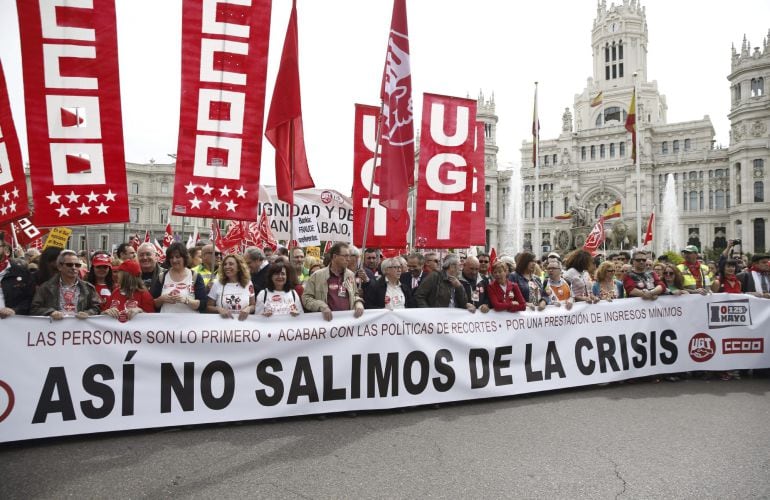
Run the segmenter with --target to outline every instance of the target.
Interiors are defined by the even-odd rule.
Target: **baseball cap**
[[[688,245],[680,252],[685,253],[699,253],[699,249],[694,245]]]
[[[112,261],[109,255],[105,254],[98,254],[93,257],[92,262],[92,266],[111,266]]]
[[[133,259],[127,259],[118,266],[117,270],[126,272],[136,277],[141,276],[141,269],[137,261]]]

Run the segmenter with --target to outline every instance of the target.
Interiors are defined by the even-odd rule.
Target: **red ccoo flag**
[[[632,134],[632,152],[631,157],[634,162],[636,161],[636,146],[637,141],[636,124],[636,93],[634,88],[632,95],[632,98],[630,104],[625,124],[625,129]]]
[[[150,231],[148,230],[147,229],[145,234],[144,241],[146,243],[147,243],[151,242]]]
[[[588,251],[592,253],[596,251],[600,245],[604,242],[605,238],[604,221],[604,217],[600,216],[597,222],[592,230],[587,236],[583,246],[583,249]]]
[[[304,142],[302,119],[300,84],[298,64],[298,42],[296,0],[294,0],[287,29],[279,70],[277,75],[265,132],[266,137],[276,150],[275,162],[277,197],[292,206],[295,190],[315,187],[308,167]]]
[[[392,18],[381,88],[382,112],[380,183],[380,204],[394,211],[391,215],[397,219],[406,215],[408,188],[414,184],[414,133],[412,103],[412,89],[406,5],[406,0],[394,0]]]
[[[654,215],[654,210],[650,215],[648,222],[646,232],[643,241],[643,246],[645,246],[652,242],[653,238]]]

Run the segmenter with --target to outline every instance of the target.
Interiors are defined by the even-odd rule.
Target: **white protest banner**
[[[324,189],[305,189],[294,192],[294,207],[292,211],[292,216],[303,216],[312,215],[316,218],[319,237],[323,241],[351,242],[353,219],[353,208],[351,199],[334,190]],[[260,186],[260,191],[258,209],[260,216],[264,210],[270,221],[270,227],[276,240],[290,240],[289,233],[289,208],[287,204],[277,198],[275,186]]]
[[[317,224],[317,220],[314,214],[309,213],[305,215],[297,215],[293,217],[293,222],[294,238],[300,247],[320,246],[320,241]]]
[[[358,410],[382,409],[521,394],[669,373],[770,367],[770,300],[740,295],[662,297],[655,301],[628,299],[594,305],[577,303],[570,312],[552,305],[542,312],[473,314],[461,309],[368,310],[357,320],[350,312],[338,313],[327,323],[316,313],[295,317],[253,317],[241,322],[208,315],[142,314],[125,324],[108,317],[51,321],[47,318],[12,317],[1,321],[4,334],[0,335],[0,442],[76,434]]]

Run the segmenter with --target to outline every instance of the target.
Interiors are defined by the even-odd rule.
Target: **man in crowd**
[[[135,249],[131,243],[121,243],[116,250],[116,257],[122,261],[129,259],[136,259],[137,253]]]
[[[677,266],[683,277],[683,285],[685,289],[702,293],[709,289],[711,284],[708,279],[708,266],[698,259],[698,248],[693,245],[688,245],[682,251],[685,261]]]
[[[464,289],[468,301],[465,308],[474,313],[477,309],[483,313],[489,312],[489,301],[486,292],[486,288],[488,284],[488,280],[480,275],[480,265],[479,261],[476,257],[470,256],[465,259],[459,279]]]
[[[407,257],[407,272],[401,274],[400,281],[414,292],[426,275],[423,269],[424,265],[424,259],[423,255],[417,252],[412,252]]]
[[[266,245],[262,250],[263,255],[266,262],[270,262],[271,257],[273,253],[273,249],[270,245]]]
[[[666,285],[658,275],[652,271],[646,270],[647,253],[643,251],[635,251],[633,255],[632,264],[632,269],[625,273],[623,280],[623,286],[628,297],[640,297],[646,300],[654,300],[666,291]]]
[[[379,254],[379,250],[374,248],[367,248],[364,252],[364,269],[370,282],[373,281],[380,277],[381,274],[379,270],[380,258]]]
[[[356,247],[352,245],[349,245],[349,256],[347,262],[347,268],[353,272],[356,273],[358,269],[360,260],[360,250]],[[328,263],[323,264],[328,266]],[[325,259],[329,257],[325,256]]]
[[[245,258],[250,272],[251,280],[255,293],[258,292],[266,287],[266,277],[269,266],[262,252],[256,247],[248,247],[245,252]]]
[[[27,269],[11,261],[12,247],[4,240],[4,235],[0,233],[0,320],[17,314],[24,315],[29,314],[31,302],[35,291],[35,285],[30,273]]]
[[[329,265],[317,271],[305,281],[302,302],[307,312],[322,312],[324,320],[330,321],[333,317],[332,311],[354,310],[354,317],[360,317],[364,311],[364,305],[363,298],[357,294],[357,290],[354,273],[347,268],[349,253],[349,246],[344,243],[335,243],[329,251],[331,258]]]
[[[741,284],[741,289],[744,293],[748,293],[763,298],[770,298],[770,255],[766,254],[754,254],[751,259],[751,267],[736,275]]]
[[[427,274],[441,270],[439,264],[440,262],[438,254],[435,252],[427,252],[424,256],[424,260],[425,264],[424,271]]]
[[[30,315],[49,316],[56,321],[68,316],[74,316],[80,319],[93,315],[99,314],[100,300],[93,285],[79,278],[79,269],[82,265],[76,253],[71,250],[62,250],[57,259],[57,265],[59,273],[38,287],[31,304]]]
[[[309,271],[304,266],[305,258],[305,254],[303,249],[299,247],[294,247],[291,252],[291,263],[295,271],[296,276],[299,283],[303,283],[309,275]]]
[[[215,250],[213,244],[205,244],[201,250],[201,255],[202,261],[197,267],[193,268],[202,278],[207,288],[210,287],[211,278],[216,274],[216,268],[212,268],[213,264],[212,259],[215,259]]]
[[[202,247],[197,245],[187,249],[190,257],[190,268],[193,269],[200,265],[202,261],[202,257],[201,253]]]
[[[481,278],[487,279],[489,282],[490,274],[490,264],[491,264],[489,255],[483,252],[477,254],[477,258],[479,262],[479,274]]]
[[[161,268],[158,262],[158,257],[157,250],[153,244],[148,242],[146,242],[141,244],[137,250],[137,256],[141,272],[141,278],[144,283],[147,290],[151,290],[153,286],[158,280],[161,273]]]
[[[466,308],[467,297],[462,284],[458,278],[460,274],[459,267],[459,258],[455,254],[450,254],[443,261],[441,271],[432,272],[424,279],[415,292],[415,299],[418,307],[451,307]]]

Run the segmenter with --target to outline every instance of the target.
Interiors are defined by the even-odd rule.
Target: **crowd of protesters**
[[[105,314],[126,321],[141,313],[208,313],[243,320],[253,314],[265,316],[320,312],[325,320],[331,320],[335,311],[353,311],[357,318],[365,309],[460,308],[471,312],[541,310],[549,306],[571,309],[576,302],[590,304],[632,297],[653,300],[662,295],[722,293],[747,293],[770,299],[770,255],[754,254],[748,262],[734,255],[732,240],[716,263],[703,263],[696,246],[687,246],[681,251],[682,262],[676,265],[663,255],[656,260],[642,250],[595,256],[580,248],[563,256],[552,252],[539,259],[530,252],[521,252],[513,257],[503,256],[492,262],[486,253],[469,256],[462,252],[448,253],[442,259],[436,252],[419,252],[383,259],[378,249],[360,249],[345,243],[334,244],[321,261],[297,249],[248,248],[241,254],[222,255],[212,244],[201,244],[189,249],[180,243],[172,243],[161,257],[153,244],[145,243],[135,248],[129,243],[120,244],[112,255],[102,249],[91,254],[47,247],[42,253],[32,250],[14,257],[10,246],[2,239],[0,261],[0,319],[16,314],[49,316],[54,319]]]

